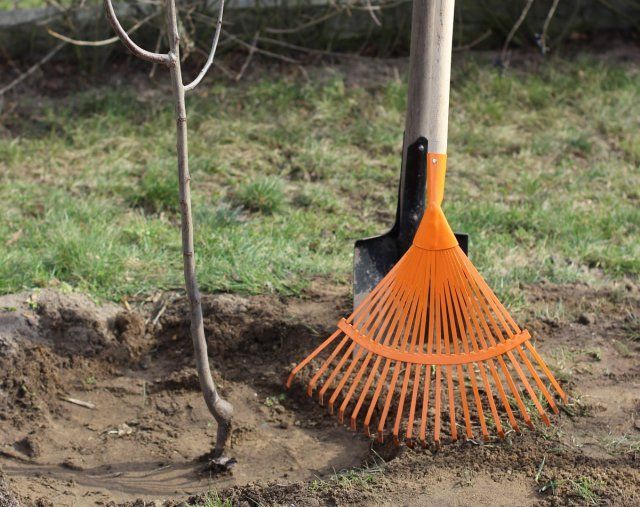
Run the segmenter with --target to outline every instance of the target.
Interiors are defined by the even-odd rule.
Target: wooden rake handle
[[[428,139],[430,152],[445,154],[447,150],[448,116],[454,10],[454,0],[414,0],[412,15],[411,50],[409,75],[408,102],[405,129],[405,147],[421,137]]]

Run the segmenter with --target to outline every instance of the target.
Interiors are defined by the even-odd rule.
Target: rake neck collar
[[[441,205],[444,195],[447,155],[445,154],[427,152],[424,156],[424,164],[427,175],[427,206],[419,227],[414,238],[413,245],[419,248],[427,250],[442,250],[456,247],[458,242],[442,210]]]

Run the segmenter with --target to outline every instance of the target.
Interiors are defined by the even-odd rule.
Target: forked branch
[[[151,62],[168,66],[171,76],[175,106],[179,190],[180,204],[184,277],[186,290],[190,305],[190,328],[199,380],[204,399],[210,412],[218,424],[216,440],[213,455],[215,462],[224,466],[230,462],[222,456],[230,434],[233,410],[232,405],[221,397],[212,378],[203,321],[201,298],[197,283],[192,215],[191,210],[190,177],[188,161],[187,122],[185,99],[185,87],[182,81],[180,53],[180,39],[175,0],[166,0],[167,26],[166,31],[170,48],[167,54],[150,53],[136,45],[123,30],[116,17],[110,0],[103,0],[107,15],[118,36],[136,56]],[[193,89],[201,80],[213,61],[222,24],[223,4],[221,0],[219,16],[211,52],[203,69],[188,89]]]
[[[149,62],[170,66],[172,62],[168,54],[163,54],[151,52],[144,49],[139,46],[131,39],[118,20],[113,7],[111,0],[104,0],[104,6],[107,18],[109,22],[120,39],[134,55]]]

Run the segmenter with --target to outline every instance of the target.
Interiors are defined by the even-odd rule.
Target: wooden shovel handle
[[[445,154],[447,149],[448,114],[454,9],[454,0],[414,0],[413,4],[408,96],[405,130],[405,147],[420,137],[425,137],[429,143],[429,152]]]

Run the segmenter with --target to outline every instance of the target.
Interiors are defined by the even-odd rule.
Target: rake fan
[[[287,382],[289,387],[295,375],[317,358],[325,357],[308,382],[308,395],[317,389],[320,403],[327,401],[331,413],[337,408],[340,422],[347,415],[354,430],[360,417],[369,436],[376,419],[378,440],[382,440],[388,419],[392,419],[394,442],[399,443],[402,426],[408,444],[412,445],[416,434],[424,446],[427,441],[427,428],[432,427],[434,441],[439,444],[443,427],[447,425],[452,439],[457,440],[459,416],[456,407],[460,403],[466,438],[473,438],[475,425],[479,424],[482,436],[487,441],[491,421],[500,437],[505,435],[499,407],[503,410],[511,427],[519,433],[515,410],[529,427],[533,427],[529,411],[534,408],[546,425],[550,424],[543,402],[556,414],[558,410],[545,378],[565,402],[566,395],[530,342],[531,334],[518,326],[461,249],[441,209],[446,169],[446,139],[453,4],[452,0],[434,0],[428,5],[427,22],[413,31],[429,30],[434,41],[426,45],[432,62],[428,105],[431,127],[424,130],[433,152],[428,152],[427,141],[418,139],[417,144],[422,170],[427,182],[427,206],[410,248],[348,318],[340,320],[337,330],[292,371]],[[415,72],[414,45],[424,34],[414,33],[412,39],[412,76]],[[414,18],[421,5],[426,0],[414,0]],[[448,405],[448,419],[443,413]],[[492,417],[487,421],[487,407]]]
[[[406,439],[412,441],[417,420],[419,440],[425,444],[428,421],[432,419],[434,442],[441,440],[443,396],[448,404],[450,436],[454,440],[458,438],[456,398],[461,402],[466,438],[473,438],[472,418],[478,420],[483,438],[489,439],[484,400],[488,405],[497,434],[502,437],[505,433],[498,410],[497,397],[514,431],[520,431],[513,409],[514,404],[527,425],[533,427],[525,398],[516,384],[519,380],[541,419],[548,425],[549,419],[533,385],[537,387],[552,411],[559,411],[543,379],[545,375],[562,399],[567,397],[530,341],[530,333],[518,326],[458,245],[440,206],[443,196],[446,155],[428,153],[428,184],[427,209],[412,246],[397,264],[349,317],[338,322],[338,330],[293,370],[287,382],[289,386],[297,373],[323,352],[330,352],[307,384],[309,396],[317,388],[321,405],[328,398],[329,409],[332,413],[337,405],[340,422],[349,411],[351,426],[355,430],[358,417],[364,413],[364,427],[369,436],[373,415],[378,412],[377,434],[380,441],[393,404],[395,411],[393,426],[394,441],[398,442],[401,424],[406,417]]]

